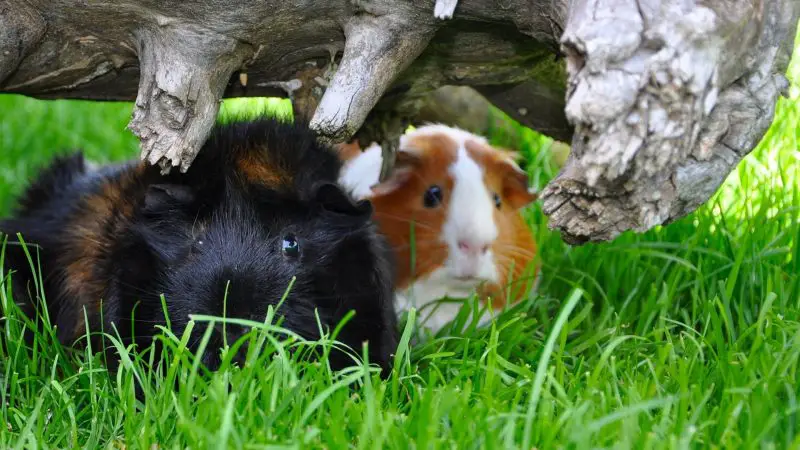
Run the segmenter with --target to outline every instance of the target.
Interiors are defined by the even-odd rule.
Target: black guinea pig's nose
[[[257,292],[258,283],[254,275],[231,267],[225,267],[216,275],[212,285],[212,291],[213,301],[218,302],[221,306],[224,301],[227,305],[227,311],[232,315],[241,317],[247,314],[245,311],[236,311],[231,309],[231,305],[236,305],[237,309],[250,304]]]

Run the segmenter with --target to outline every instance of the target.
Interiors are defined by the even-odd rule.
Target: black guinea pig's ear
[[[338,185],[331,182],[324,182],[315,186],[313,193],[313,198],[317,204],[327,211],[339,214],[366,219],[372,215],[372,204],[367,200],[356,201],[349,195]]]
[[[188,186],[176,184],[154,184],[149,186],[145,195],[144,205],[147,210],[157,210],[172,206],[189,204],[193,202],[195,198],[194,191]]]

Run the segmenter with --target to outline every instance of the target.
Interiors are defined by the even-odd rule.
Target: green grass
[[[409,348],[410,328],[406,329],[395,371],[386,382],[362,365],[338,374],[286,350],[329,343],[304,343],[277,333],[272,325],[258,324],[248,365],[238,369],[225,362],[220,372],[204,377],[185,349],[185,339],[166,333],[168,370],[150,371],[150,355],[124,352],[123,369],[113,378],[103,369],[98,355],[66,353],[46,330],[37,336],[33,350],[20,342],[22,318],[15,312],[5,288],[0,294],[4,316],[0,364],[0,448],[200,448],[741,448],[799,448],[800,270],[800,90],[794,86],[789,100],[781,100],[775,122],[757,150],[747,157],[712,200],[689,217],[641,235],[628,233],[611,242],[571,248],[546,229],[546,219],[536,205],[526,212],[539,241],[544,268],[540,294],[503,314],[494,326],[484,329],[446,330]],[[83,147],[91,159],[106,161],[136,156],[136,142],[124,129],[131,105],[45,102],[2,95],[0,99],[0,211],[7,212],[24,183],[61,148]],[[547,153],[548,140],[521,129],[533,184],[541,188],[555,173]],[[137,402],[133,389],[140,381],[147,393],[145,403]],[[800,58],[795,58],[789,74],[800,82]],[[285,104],[268,101],[260,109],[285,111]],[[230,110],[250,107],[244,102],[226,102]],[[210,319],[200,317],[194,325],[205,329]]]

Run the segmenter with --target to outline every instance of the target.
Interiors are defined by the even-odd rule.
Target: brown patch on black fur
[[[358,140],[353,140],[352,142],[346,143],[341,143],[335,146],[338,155],[341,161],[346,162],[360,155],[363,151],[360,146]]]
[[[99,316],[100,306],[106,294],[107,280],[103,273],[98,273],[97,268],[112,255],[115,240],[131,220],[136,206],[135,202],[143,193],[141,188],[138,196],[135,189],[144,185],[142,177],[147,173],[143,163],[117,177],[105,179],[96,192],[84,198],[79,204],[73,221],[64,225],[65,245],[58,263],[64,269],[63,286],[69,304],[63,306],[80,312],[69,339],[74,340],[85,334],[86,330],[83,314],[84,307],[89,317]],[[100,323],[90,323],[90,328],[95,329]]]
[[[290,173],[275,164],[270,163],[264,155],[254,149],[252,149],[243,153],[236,161],[237,168],[248,182],[276,190],[281,190],[291,188],[294,181]]]

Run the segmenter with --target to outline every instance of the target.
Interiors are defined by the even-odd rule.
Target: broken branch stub
[[[178,165],[183,173],[188,169],[206,139],[217,116],[220,101],[227,83],[235,70],[241,67],[248,54],[252,54],[253,50],[250,46],[227,36],[193,25],[164,23],[159,26],[139,29],[135,33],[141,73],[138,92],[131,120],[128,127],[141,140],[141,158],[152,164],[159,164],[165,174]]]
[[[704,6],[679,0],[620,0],[603,2],[579,0],[573,3],[562,40],[568,68],[567,118],[575,125],[572,151],[563,170],[542,193],[544,212],[550,216],[550,227],[561,231],[563,238],[570,243],[609,240],[627,230],[644,231],[687,214],[708,199],[739,160],[755,146],[771,123],[777,96],[785,80],[784,76],[798,15],[796,2],[749,1],[735,8],[724,8],[725,2],[705,2]],[[733,141],[736,151],[727,150]]]
[[[410,2],[391,2],[384,0],[353,1],[360,10],[346,21],[344,28],[346,40],[342,59],[310,122],[310,127],[319,133],[321,139],[331,142],[343,142],[348,140],[361,126],[369,113],[399,74],[423,51],[436,31],[435,21],[429,9],[418,8]]]

